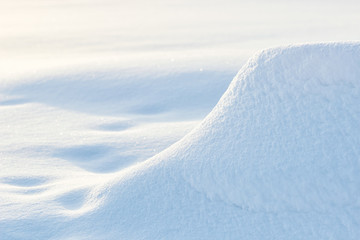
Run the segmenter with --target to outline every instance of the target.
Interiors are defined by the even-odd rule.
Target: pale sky
[[[0,75],[5,76],[31,72],[67,68],[130,68],[166,69],[191,70],[202,68],[217,70],[237,70],[245,60],[258,50],[276,46],[309,42],[355,41],[360,39],[360,1],[354,1],[193,1],[189,0],[175,1],[152,1],[78,0],[0,0],[0,60],[1,68]]]

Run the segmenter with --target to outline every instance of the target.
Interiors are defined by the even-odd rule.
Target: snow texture
[[[293,46],[266,50],[254,56],[239,72],[217,105],[202,123],[177,143],[146,161],[114,173],[102,174],[95,173],[87,178],[94,184],[91,188],[80,188],[27,210],[25,216],[1,217],[0,239],[232,239],[360,239],[360,233],[360,89],[360,43],[334,43]],[[50,183],[45,179],[23,179],[8,179],[7,183],[21,187],[30,186],[33,190],[41,191],[41,187]],[[3,207],[12,204],[0,198]],[[92,149],[86,157],[90,157],[99,149]],[[44,206],[48,206],[49,212],[41,211]],[[66,150],[58,154],[73,154]]]

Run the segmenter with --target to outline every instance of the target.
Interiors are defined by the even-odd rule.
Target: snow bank
[[[195,188],[212,198],[216,196],[228,203],[253,211],[312,211],[329,212],[351,206],[360,200],[359,195],[360,178],[357,173],[359,169],[360,124],[360,45],[339,45],[310,45],[268,50],[260,53],[241,70],[220,102],[199,128],[182,145],[177,151],[179,159],[185,171],[185,179]]]
[[[242,68],[215,108],[198,127],[176,144],[146,162],[119,172],[107,185],[94,189],[90,195],[92,200],[105,199],[100,205],[80,216],[75,214],[65,219],[31,220],[31,226],[22,231],[33,234],[34,238],[38,237],[102,239],[339,239],[358,239],[360,235],[360,162],[360,126],[360,44],[323,44],[295,46],[267,50],[259,53]],[[30,221],[25,219],[17,222],[7,222],[7,229],[27,225]],[[51,232],[47,227],[55,225],[57,231]]]

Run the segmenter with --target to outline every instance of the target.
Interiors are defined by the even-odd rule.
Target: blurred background
[[[143,72],[224,71],[235,74],[248,57],[258,50],[275,46],[308,42],[352,41],[360,40],[360,2],[355,0],[333,1],[311,1],[277,0],[273,1],[257,0],[206,0],[174,0],[170,1],[160,0],[147,1],[138,0],[0,0],[0,77],[17,77],[23,74],[30,74],[55,70],[80,71],[91,68],[100,70],[113,69],[133,69],[136,73]]]

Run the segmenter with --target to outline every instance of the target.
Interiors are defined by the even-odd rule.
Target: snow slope
[[[40,214],[35,211],[23,217],[4,219],[0,224],[0,237],[8,239],[66,239],[359,239],[360,235],[360,149],[360,43],[339,43],[292,46],[265,50],[253,57],[239,72],[217,105],[198,127],[181,140],[149,160],[115,173],[105,174],[96,174],[88,178],[97,183],[87,191],[75,191],[59,202],[72,203],[70,208],[50,200],[42,204],[52,210]]]

